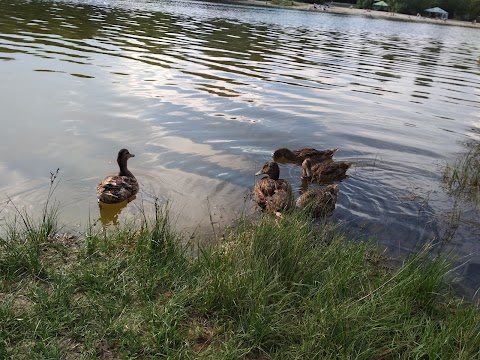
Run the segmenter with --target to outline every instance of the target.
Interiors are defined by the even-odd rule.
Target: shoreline
[[[293,1],[291,6],[284,6],[275,4],[261,0],[229,0],[226,2],[247,5],[280,8],[297,10],[336,14],[360,16],[377,19],[385,19],[397,21],[402,21],[420,23],[425,23],[441,25],[466,27],[480,29],[480,24],[475,24],[469,21],[464,21],[449,19],[445,21],[438,19],[430,18],[423,16],[418,17],[412,15],[383,11],[360,9],[354,7],[340,6],[336,2],[325,10],[321,10],[321,6],[317,9],[313,9],[313,4],[309,4],[300,2]]]
[[[139,216],[138,220],[107,231],[89,226],[84,237],[77,238],[60,232],[63,226],[57,223],[57,208],[46,203],[43,219],[37,222],[25,211],[17,209],[19,221],[12,223],[0,246],[1,309],[0,324],[1,332],[0,355],[2,359],[150,359],[162,357],[173,359],[297,359],[338,359],[339,349],[343,358],[352,359],[364,354],[363,358],[378,359],[419,358],[432,353],[440,359],[470,360],[478,357],[478,330],[480,326],[479,301],[463,299],[454,293],[455,278],[446,256],[440,256],[431,242],[393,269],[381,249],[374,241],[354,242],[326,222],[318,222],[302,211],[294,211],[279,217],[266,215],[253,222],[239,216],[237,224],[220,237],[214,232],[201,243],[199,238],[186,237],[172,229],[174,219],[167,204],[156,204],[154,217]]]

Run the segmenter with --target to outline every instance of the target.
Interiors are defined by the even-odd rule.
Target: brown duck
[[[290,150],[286,148],[282,148],[275,151],[272,156],[275,161],[280,160],[286,160],[291,162],[300,163],[307,158],[311,159],[315,162],[320,162],[326,160],[331,159],[334,154],[338,151],[338,149],[318,150],[311,148],[307,148],[295,150]]]
[[[108,204],[119,203],[132,197],[139,191],[139,185],[133,174],[128,170],[127,165],[128,159],[136,155],[129,153],[128,149],[121,149],[118,154],[117,160],[120,170],[118,175],[107,176],[97,187],[97,197],[99,202]]]
[[[310,212],[313,216],[318,217],[324,217],[332,214],[335,209],[339,187],[339,186],[335,184],[333,185],[328,185],[327,187],[319,189],[313,189],[305,191],[298,199],[296,203],[296,208],[304,209]]]
[[[293,195],[292,188],[288,181],[279,178],[280,172],[278,164],[275,162],[267,162],[260,171],[254,175],[267,175],[256,183],[254,189],[255,199],[257,203],[263,211],[272,213],[281,212],[289,209],[293,207]]]
[[[302,166],[302,179],[313,181],[324,182],[340,180],[346,177],[346,172],[350,167],[354,163],[348,162],[342,162],[320,163],[316,164],[312,166],[312,160],[308,158],[303,161]]]

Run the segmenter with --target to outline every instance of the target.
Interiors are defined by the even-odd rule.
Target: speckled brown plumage
[[[335,209],[336,205],[337,197],[339,190],[339,186],[335,184],[336,185],[328,185],[327,187],[319,189],[313,189],[305,191],[298,199],[296,203],[296,208],[304,209],[311,212],[313,216],[318,217],[324,217],[332,214]]]
[[[255,199],[257,203],[263,211],[273,213],[285,211],[293,207],[293,193],[292,188],[288,181],[279,178],[279,168],[277,162],[267,162],[261,170],[254,175],[261,175],[263,174],[268,175],[256,183],[254,189]]]
[[[273,158],[275,161],[280,160],[298,163],[300,163],[307,158],[311,159],[315,162],[320,162],[326,160],[331,159],[338,150],[337,148],[333,149],[323,150],[318,150],[311,148],[307,148],[295,150],[290,150],[286,148],[282,148],[277,150],[273,154]]]
[[[302,164],[302,178],[304,179],[321,182],[325,182],[339,180],[345,178],[347,171],[353,163],[349,162],[341,162],[319,163],[312,166],[312,161],[309,159],[305,159]]]
[[[117,161],[120,171],[117,175],[107,176],[97,187],[97,197],[99,202],[109,204],[118,203],[128,199],[135,195],[139,189],[139,185],[135,177],[127,168],[127,162],[130,157],[134,157],[135,155],[129,153],[128,149],[123,149],[118,152]]]

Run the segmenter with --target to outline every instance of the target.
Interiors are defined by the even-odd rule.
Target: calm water
[[[0,72],[1,138],[0,216],[6,220],[14,211],[8,199],[34,213],[39,212],[48,192],[50,172],[60,168],[56,199],[60,203],[61,221],[71,228],[83,229],[100,216],[95,197],[95,185],[106,175],[117,171],[115,161],[118,150],[125,147],[137,156],[128,163],[143,187],[137,198],[120,212],[120,222],[149,208],[154,198],[170,199],[177,226],[192,232],[210,222],[209,212],[217,225],[228,223],[243,211],[251,212],[255,209],[248,195],[254,184],[254,174],[278,147],[340,148],[335,159],[356,162],[349,178],[343,181],[334,220],[347,230],[362,237],[376,236],[392,255],[402,255],[445,233],[453,200],[442,190],[442,166],[462,151],[464,142],[476,138],[480,125],[480,68],[474,60],[480,55],[480,32],[476,29],[390,21],[288,10],[259,8],[194,1],[26,1],[0,0]],[[461,225],[448,246],[471,261],[460,269],[461,284],[471,289],[480,287],[480,243],[478,231]],[[281,173],[298,189],[301,168],[282,164]],[[466,215],[477,218],[476,211],[469,209]]]

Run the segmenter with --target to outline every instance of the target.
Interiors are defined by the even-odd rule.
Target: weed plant
[[[470,145],[470,150],[466,153],[460,155],[452,165],[448,164],[444,167],[443,178],[448,191],[453,195],[464,199],[477,205],[480,200],[480,144]]]
[[[152,359],[156,358],[185,359],[470,359],[480,358],[480,316],[478,305],[465,303],[451,295],[448,284],[449,264],[442,256],[432,259],[426,251],[411,257],[400,268],[393,270],[382,265],[381,257],[373,244],[351,242],[326,223],[318,224],[300,211],[278,218],[266,217],[254,222],[241,220],[225,239],[214,240],[207,246],[199,246],[195,257],[186,245],[185,239],[170,228],[168,207],[155,204],[155,217],[113,228],[106,232],[89,231],[83,240],[58,234],[56,211],[49,211],[39,224],[22,212],[22,222],[13,222],[0,244],[0,358],[29,359],[90,359],[107,358]]]

